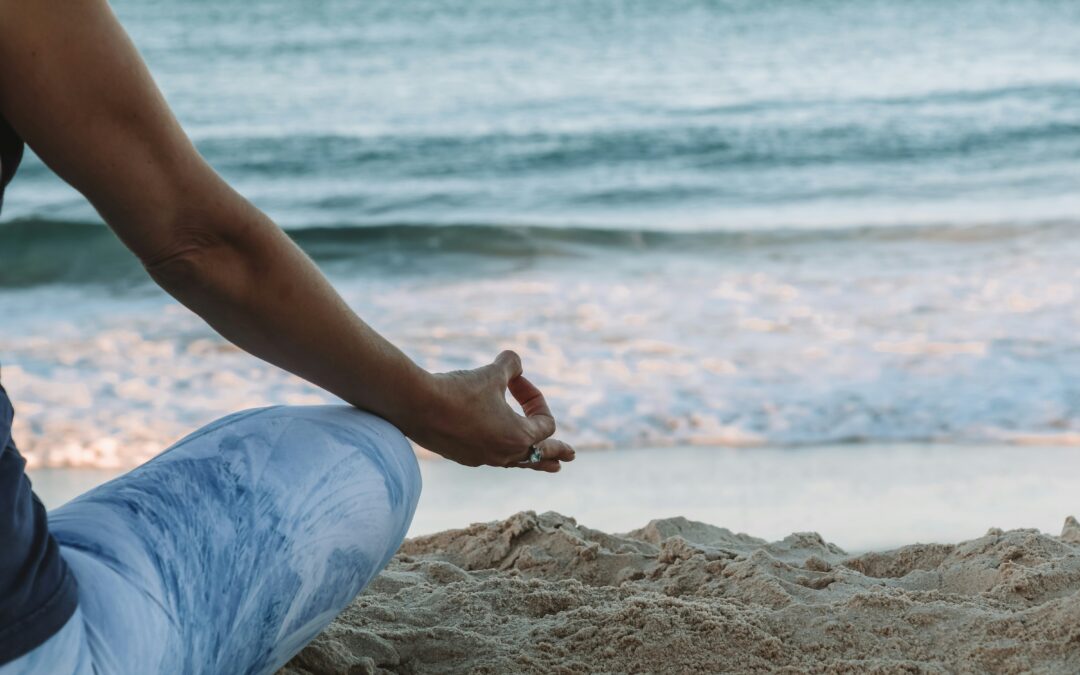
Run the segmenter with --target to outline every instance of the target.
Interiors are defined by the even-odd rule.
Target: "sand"
[[[611,535],[579,525],[571,518],[554,513],[521,512],[508,519],[409,540],[384,572],[328,629],[288,664],[281,674],[424,673],[760,672],[813,673],[1080,673],[1080,525],[1070,517],[1059,537],[1032,530],[989,530],[985,536],[957,544],[914,544],[893,550],[852,556],[813,533],[796,533],[774,543],[682,518],[658,520],[627,534]]]

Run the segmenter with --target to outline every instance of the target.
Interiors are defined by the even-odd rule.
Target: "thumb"
[[[516,352],[509,350],[505,350],[498,355],[492,365],[499,374],[504,385],[521,375],[523,371],[521,359]]]

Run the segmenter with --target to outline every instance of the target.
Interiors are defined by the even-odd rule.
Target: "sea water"
[[[311,254],[358,313],[429,370],[482,366],[504,348],[515,348],[556,411],[562,436],[581,448],[919,443],[1074,444],[1080,436],[1080,3],[1043,1],[571,1],[117,0],[113,4],[198,150],[229,182],[277,221]],[[16,438],[33,466],[125,467],[141,461],[200,424],[242,407],[329,401],[332,397],[233,348],[153,285],[84,201],[31,155],[8,191],[0,234],[0,363],[17,411]]]

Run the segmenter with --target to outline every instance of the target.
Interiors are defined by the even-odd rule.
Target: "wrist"
[[[430,427],[433,417],[437,417],[442,406],[438,376],[407,359],[408,367],[390,384],[389,391],[398,391],[399,395],[393,397],[393,409],[387,411],[387,419],[397,426],[406,436],[413,437],[421,429]]]

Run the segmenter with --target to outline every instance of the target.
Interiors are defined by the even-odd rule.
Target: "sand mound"
[[[524,512],[505,520],[410,540],[382,575],[321,635],[280,672],[288,675],[388,672],[413,673],[772,672],[885,673],[988,672],[1080,673],[1080,525],[1070,517],[1060,538],[1033,530],[989,531],[984,537],[954,545],[919,545],[853,557],[813,533],[797,533],[775,543],[680,518],[656,521],[626,535],[611,535],[581,526],[560,514]]]

